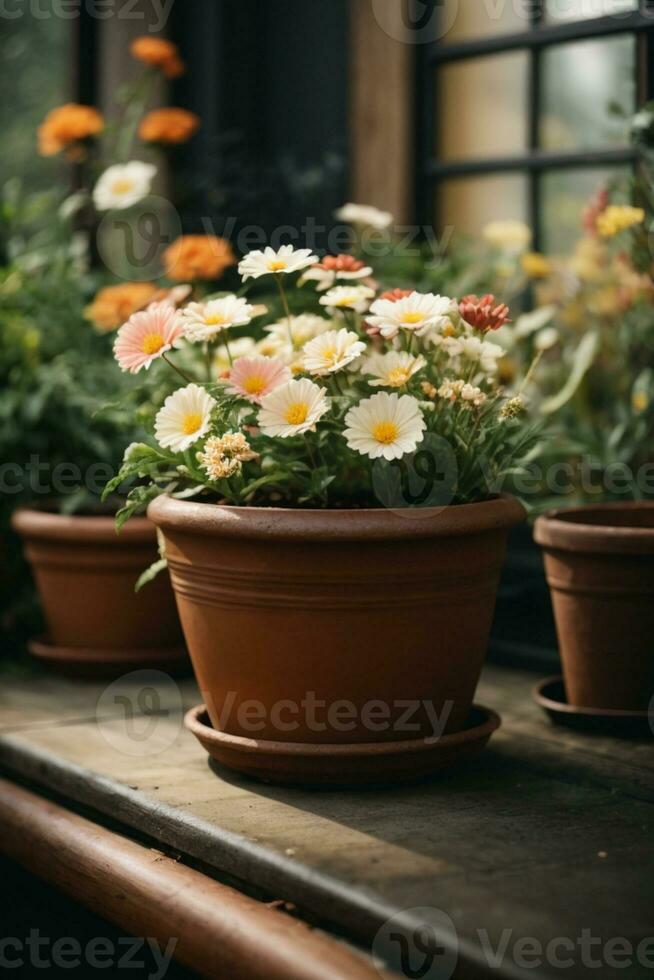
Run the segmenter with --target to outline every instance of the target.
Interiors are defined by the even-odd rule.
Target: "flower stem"
[[[195,380],[188,375],[168,358],[165,353],[162,353],[162,357],[165,362],[178,374],[187,382],[192,382]]]
[[[284,312],[287,319],[290,344],[292,349],[294,349],[294,344],[292,332],[292,318],[286,295],[282,284],[281,275],[279,274],[275,274],[275,279],[280,297],[280,298]]]

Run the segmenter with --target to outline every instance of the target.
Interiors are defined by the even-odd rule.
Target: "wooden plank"
[[[592,738],[552,728],[528,697],[533,678],[520,672],[487,668],[478,698],[501,709],[506,724],[477,762],[423,786],[374,791],[321,793],[262,786],[209,768],[202,748],[183,730],[181,710],[145,720],[154,725],[145,744],[135,741],[125,718],[109,715],[71,727],[52,725],[6,735],[0,741],[0,760],[7,769],[99,812],[250,887],[296,903],[306,913],[368,944],[387,918],[401,909],[443,908],[454,920],[463,949],[462,962],[485,962],[478,931],[486,929],[495,943],[509,927],[517,937],[533,936],[545,942],[556,936],[576,937],[582,928],[592,926],[604,936],[644,937],[652,930],[647,916],[654,897],[651,873],[654,781],[651,744]],[[193,689],[184,688],[184,702],[195,697]],[[510,961],[499,975],[512,976]]]
[[[397,222],[410,222],[413,218],[413,107],[415,100],[413,73],[415,47],[404,25],[402,7],[406,0],[356,0],[350,4],[350,145],[351,197],[358,203],[373,205],[393,213]]]

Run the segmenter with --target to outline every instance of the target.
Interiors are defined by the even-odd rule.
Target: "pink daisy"
[[[292,374],[288,367],[278,358],[256,355],[251,357],[242,357],[236,360],[229,374],[230,385],[227,390],[229,393],[238,395],[253,403],[259,404],[264,396],[291,380]]]
[[[114,354],[122,370],[135,374],[143,368],[149,368],[152,362],[177,345],[184,332],[184,326],[177,324],[177,310],[168,301],[151,304],[146,310],[134,313],[118,332],[114,346]]]

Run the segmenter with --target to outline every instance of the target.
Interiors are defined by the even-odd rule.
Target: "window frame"
[[[547,150],[539,147],[539,110],[541,105],[542,55],[548,49],[567,43],[631,34],[636,43],[636,102],[638,107],[654,97],[654,0],[639,0],[638,10],[617,17],[609,15],[590,19],[553,24],[545,23],[545,0],[532,0],[528,27],[524,31],[452,42],[441,40],[425,45],[419,69],[419,88],[422,103],[419,115],[417,191],[417,212],[427,225],[438,224],[438,184],[452,178],[521,173],[527,177],[527,219],[532,229],[535,249],[542,245],[541,199],[542,195],[542,175],[557,169],[584,169],[635,164],[637,157],[636,149],[628,146],[589,150]],[[528,108],[526,149],[521,153],[499,156],[450,161],[439,160],[435,148],[437,114],[436,103],[439,71],[442,65],[523,50],[528,56]],[[430,0],[441,6],[444,0]]]

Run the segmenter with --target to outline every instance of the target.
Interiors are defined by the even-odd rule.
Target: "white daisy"
[[[302,270],[318,262],[318,257],[312,253],[310,249],[296,249],[291,245],[283,245],[277,251],[268,245],[263,251],[258,250],[248,253],[240,262],[238,268],[239,273],[244,281],[250,278],[258,278],[264,275],[275,274],[287,274]]]
[[[339,371],[357,359],[366,349],[366,343],[361,341],[356,333],[343,328],[339,330],[330,330],[316,337],[305,345],[303,352],[303,363],[306,370],[310,373],[316,375],[323,375]]]
[[[488,223],[482,230],[482,236],[490,245],[511,254],[516,254],[522,252],[529,246],[532,236],[530,228],[523,222],[515,220],[499,220]]]
[[[318,264],[306,270],[298,281],[298,285],[302,286],[305,282],[312,281],[316,283],[316,291],[321,292],[330,288],[340,281],[366,280],[373,275],[373,269],[362,262],[354,259],[348,255],[344,256],[329,256]]]
[[[373,354],[366,362],[363,368],[363,373],[374,376],[367,383],[372,386],[380,386],[397,388],[405,385],[413,375],[426,365],[426,360],[421,356],[414,356],[405,351],[391,351],[384,354]]]
[[[292,380],[263,398],[258,416],[258,425],[263,433],[270,436],[288,437],[300,434],[312,429],[329,407],[325,390],[308,379]]]
[[[375,291],[369,287],[361,285],[352,285],[350,286],[337,286],[330,289],[319,300],[320,304],[327,307],[330,312],[347,309],[362,313],[368,309],[370,300],[374,297]]]
[[[379,392],[350,409],[345,418],[346,428],[343,433],[349,448],[373,459],[381,457],[390,460],[400,458],[405,454],[413,451],[422,439],[426,424],[417,400],[411,396]]]
[[[116,164],[105,170],[96,183],[93,192],[93,200],[97,210],[126,209],[137,203],[150,193],[152,181],[157,171],[155,166],[138,161],[132,161],[126,164]]]
[[[184,329],[184,338],[192,342],[213,340],[218,334],[229,327],[247,325],[254,314],[254,308],[244,299],[231,294],[202,303],[193,302],[178,312],[178,322]]]
[[[458,338],[449,338],[444,344],[450,357],[462,357],[471,362],[477,362],[483,371],[489,374],[494,373],[497,367],[497,362],[505,353],[504,349],[498,345],[484,340],[476,336],[466,336]]]
[[[313,314],[303,314],[283,320],[267,326],[265,329],[268,335],[259,344],[267,349],[258,351],[265,356],[277,354],[281,348],[290,348],[290,339],[292,338],[294,350],[300,350],[310,340],[333,327],[333,322],[323,317]]]
[[[347,203],[334,212],[335,217],[340,221],[351,224],[370,227],[379,230],[384,230],[388,228],[392,225],[394,219],[392,213],[380,210],[372,206]]]
[[[370,325],[378,329],[384,338],[394,338],[402,329],[416,332],[420,336],[427,334],[434,328],[439,328],[450,322],[454,301],[450,298],[430,293],[424,294],[414,291],[408,296],[395,301],[379,299],[372,304],[367,320]]]
[[[155,438],[162,447],[171,449],[175,452],[183,452],[208,432],[211,421],[211,414],[217,403],[203,388],[195,384],[190,384],[168,396],[155,419]]]

